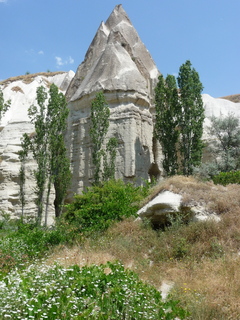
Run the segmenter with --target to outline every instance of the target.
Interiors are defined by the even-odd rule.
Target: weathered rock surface
[[[28,109],[32,104],[36,104],[36,89],[40,86],[48,87],[52,83],[56,84],[64,93],[74,75],[73,71],[66,73],[49,73],[21,76],[6,80],[1,83],[1,88],[3,92],[5,101],[11,98],[11,106],[2,119],[0,126],[0,202],[1,204],[0,209],[13,214],[19,216],[21,211],[19,197],[19,172],[20,166],[18,152],[20,150],[21,138],[24,132],[30,134],[34,132],[34,128],[28,116]],[[33,171],[35,167],[35,162],[29,158],[26,168],[27,181],[26,186],[26,203],[25,212],[33,214],[36,210],[34,202],[34,190],[35,184],[33,180]]]
[[[140,218],[147,218],[155,227],[166,225],[169,221],[169,215],[173,215],[180,214],[185,222],[190,221],[203,221],[210,220],[218,222],[220,221],[220,217],[214,213],[208,211],[206,207],[195,203],[183,204],[181,195],[174,193],[170,191],[164,191],[160,193],[154,198],[150,201],[137,212]]]
[[[231,114],[235,115],[236,117],[240,118],[240,103],[235,103],[231,101],[221,98],[214,98],[207,94],[203,94],[202,96],[205,112],[205,121],[204,125],[205,129],[204,134],[204,138],[208,140],[210,138],[207,133],[207,129],[211,124],[210,118],[213,116],[218,117],[222,116],[225,117]]]
[[[89,121],[91,101],[99,91],[103,91],[111,112],[108,137],[117,137],[118,143],[116,165],[116,177],[128,180],[134,180],[138,183],[148,178],[148,172],[154,160],[153,153],[153,116],[151,112],[153,105],[153,90],[159,73],[148,51],[140,39],[123,8],[120,4],[113,11],[106,23],[102,22],[86,54],[85,59],[78,69],[67,91],[70,112],[67,135],[69,150],[74,178],[72,188],[73,193],[81,191],[84,186],[88,185],[92,177],[91,152],[91,143],[89,135]]]
[[[73,101],[78,100],[85,95],[94,94],[100,90],[107,91],[135,91],[139,96],[143,95],[142,99],[148,103],[152,95],[153,86],[159,73],[148,51],[142,42],[122,6],[117,5],[106,22],[102,22],[87,52],[84,60],[77,70],[76,74],[69,87],[66,94],[69,100]]]
[[[162,192],[149,202],[136,213],[142,218],[147,218],[155,225],[163,225],[166,223],[168,214],[178,213],[181,209],[181,202],[182,196],[178,194],[176,194],[170,191],[165,191],[163,192]]]

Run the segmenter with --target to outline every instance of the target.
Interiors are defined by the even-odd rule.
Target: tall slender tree
[[[26,151],[22,150],[19,151],[20,167],[19,175],[20,185],[20,189],[19,194],[21,206],[21,214],[22,218],[24,214],[24,208],[26,203],[25,198],[25,186],[26,176],[25,172],[26,156]]]
[[[176,81],[175,77],[171,75],[168,75],[165,81],[161,74],[158,79],[158,83],[155,89],[155,97],[156,117],[155,128],[154,132],[155,136],[159,141],[162,147],[163,157],[164,155],[163,163],[163,167],[167,175],[173,175],[177,173],[178,167],[178,148],[179,132],[178,128],[179,122],[179,118],[181,110],[178,100],[178,93]]]
[[[37,168],[34,172],[36,183],[36,191],[37,199],[36,197],[37,212],[36,223],[41,224],[43,212],[44,194],[48,171],[47,164],[48,166],[48,150],[47,146],[48,134],[46,119],[46,107],[47,93],[44,87],[42,86],[37,88],[37,106],[33,105],[29,107],[28,113],[31,121],[34,125],[35,129],[35,133],[31,136],[25,133],[22,140],[22,153],[26,158],[31,151],[37,164]],[[21,152],[20,154],[20,160],[21,158]]]
[[[61,213],[62,205],[70,180],[70,166],[69,161],[66,155],[66,148],[64,144],[64,132],[66,128],[66,121],[68,114],[67,103],[64,95],[58,92],[58,89],[56,85],[52,84],[49,91],[49,97],[44,87],[42,86],[37,89],[37,106],[34,105],[29,108],[29,116],[35,128],[35,133],[31,136],[24,134],[22,141],[22,150],[20,153],[20,158],[23,162],[31,152],[37,164],[37,167],[34,173],[36,181],[36,192],[37,196],[36,200],[37,210],[37,222],[39,225],[42,221],[43,213],[44,196],[46,198],[45,213],[45,224],[47,224],[49,201],[52,183],[54,185],[55,191],[55,198],[54,202],[55,208],[55,216],[58,217]],[[20,178],[22,173],[20,172]]]
[[[201,94],[203,87],[198,74],[196,70],[192,67],[191,63],[188,59],[180,68],[178,78],[177,78],[179,90],[179,102],[182,110],[179,124],[181,137],[180,141],[180,150],[182,158],[182,170],[184,175],[191,175],[195,166],[199,166],[201,162],[202,156],[202,151],[204,146],[202,140],[204,116],[204,111],[202,98]]]
[[[70,162],[68,158],[64,141],[64,133],[66,129],[67,123],[67,118],[69,113],[65,96],[60,92],[59,93],[57,85],[52,84],[49,92],[50,96],[48,104],[47,119],[49,126],[49,148],[50,162],[49,187],[53,181],[55,192],[55,198],[54,202],[55,210],[55,216],[58,217],[61,215],[63,202],[66,195],[67,189],[69,185],[71,176],[70,169]],[[50,193],[50,189],[48,189],[48,193]]]
[[[102,165],[102,159],[105,159],[105,165],[107,164],[107,160],[105,152],[107,152],[103,148],[103,144],[108,131],[109,125],[110,110],[108,105],[105,99],[103,92],[98,92],[95,98],[92,102],[91,107],[91,115],[90,134],[92,142],[92,160],[94,167],[94,173],[93,177],[94,181],[94,184],[98,184],[102,177],[101,167]],[[112,153],[113,143],[110,142],[109,147]],[[103,176],[104,178],[104,173]]]
[[[204,116],[204,109],[201,94],[203,87],[200,81],[198,73],[191,65],[191,61],[187,61],[180,68],[177,80],[178,86],[177,86],[175,77],[169,74],[164,81],[162,74],[159,78],[155,91],[156,120],[155,125],[155,136],[159,141],[162,146],[163,156],[163,167],[167,175],[172,175],[177,173],[181,173],[185,175],[189,175],[193,173],[193,168],[200,165],[202,156],[203,144],[202,139]]]

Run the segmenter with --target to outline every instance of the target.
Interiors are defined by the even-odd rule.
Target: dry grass
[[[240,94],[234,94],[236,95],[231,95],[223,97],[220,98],[225,99],[231,101],[235,103],[239,103],[240,101]]]
[[[48,259],[48,263],[55,261],[67,265],[100,264],[110,260],[119,260],[127,267],[132,269],[138,273],[142,279],[154,285],[159,289],[163,281],[169,281],[175,283],[171,293],[173,297],[180,300],[182,305],[192,313],[189,319],[194,320],[200,319],[205,320],[240,320],[240,257],[239,253],[240,247],[240,185],[231,185],[227,187],[217,186],[209,182],[200,182],[193,178],[179,177],[173,177],[161,183],[153,189],[152,197],[163,189],[181,193],[189,201],[201,201],[206,203],[220,214],[222,219],[219,223],[213,222],[192,223],[171,228],[164,231],[153,231],[149,225],[130,219],[117,223],[107,230],[103,235],[89,239],[75,247],[70,248],[62,247],[57,249]]]
[[[181,194],[183,198],[183,203],[187,205],[197,203],[206,206],[207,210],[213,211],[219,214],[229,211],[229,203],[231,207],[231,210],[237,206],[238,208],[240,204],[240,199],[238,195],[240,194],[240,185],[235,185],[235,184],[225,187],[221,185],[216,185],[212,182],[205,182],[201,181],[196,178],[192,177],[178,176],[174,176],[164,180],[152,188],[150,195],[145,199],[142,205],[144,205],[163,191],[167,190],[176,193]]]
[[[64,73],[66,72],[62,71],[58,71],[56,72],[43,72],[31,74],[22,75],[14,77],[9,78],[0,82],[0,85],[4,85],[5,87],[9,84],[15,81],[21,80],[25,83],[28,84],[32,82],[37,76],[44,76],[46,77],[53,76]]]
[[[24,94],[23,90],[18,86],[15,86],[10,89],[15,92],[20,92]]]
[[[113,256],[104,251],[99,250],[98,252],[94,252],[91,247],[87,246],[83,248],[79,246],[74,246],[70,248],[64,246],[60,246],[55,249],[51,255],[47,258],[46,263],[50,265],[56,262],[64,266],[64,267],[68,267],[73,265],[77,265],[82,266],[87,265],[98,264],[96,265],[104,264],[108,261],[115,261],[116,257]]]

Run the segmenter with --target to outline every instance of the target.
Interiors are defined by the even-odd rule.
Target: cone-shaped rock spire
[[[115,177],[128,181],[133,180],[140,184],[143,179],[147,179],[154,160],[153,151],[153,118],[151,112],[154,87],[159,73],[148,51],[142,42],[122,6],[117,5],[105,23],[101,23],[93,40],[67,91],[68,104],[70,112],[68,122],[67,141],[72,167],[73,177],[71,193],[77,193],[90,184],[94,170],[91,158],[91,150],[92,144],[89,133],[91,103],[98,91],[103,91],[111,112],[109,129],[105,144],[111,136],[118,140]],[[155,165],[157,174],[159,173],[158,165]]]
[[[140,92],[146,95],[146,88],[151,89],[152,80],[157,79],[158,71],[148,51],[140,39],[130,20],[121,5],[117,5],[107,20],[106,23],[102,22],[87,52],[84,60],[77,70],[75,77],[68,89],[67,94],[68,100],[74,101],[79,99],[83,96],[101,90],[113,91],[118,90],[131,90]]]

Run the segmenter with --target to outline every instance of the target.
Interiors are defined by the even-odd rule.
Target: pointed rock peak
[[[106,22],[106,26],[110,29],[112,29],[121,22],[124,21],[130,23],[128,24],[132,24],[127,14],[123,8],[121,4],[120,4],[116,6],[109,17]]]
[[[155,81],[159,73],[156,66],[144,44],[143,44],[131,22],[121,5],[117,5],[112,12],[106,22],[101,23],[95,36],[87,52],[83,63],[79,66],[75,76],[68,89],[66,94],[68,101],[74,101],[79,99],[85,95],[101,90],[112,91],[133,91],[143,93],[147,96],[151,96]]]

